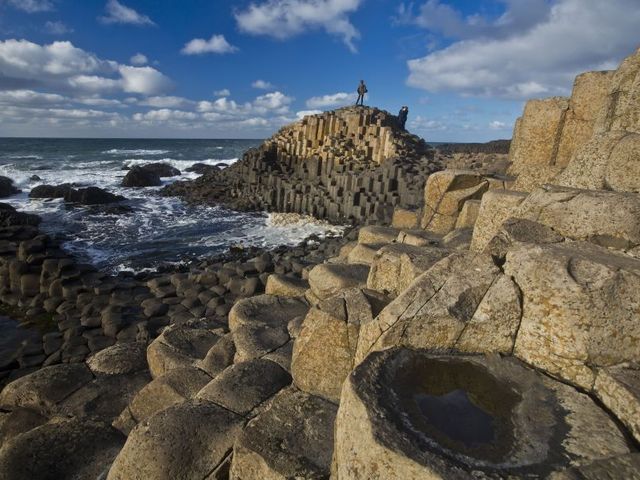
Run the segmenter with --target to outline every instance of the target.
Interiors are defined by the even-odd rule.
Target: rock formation
[[[210,171],[194,182],[177,182],[165,188],[165,194],[182,196],[191,201],[225,203],[235,208],[302,213],[337,222],[352,221],[356,223],[378,222],[390,223],[394,206],[415,207],[420,204],[424,182],[428,175],[439,168],[432,151],[424,141],[400,129],[394,116],[374,108],[349,107],[309,117],[282,129],[259,148],[248,152],[241,161],[221,171]]]
[[[640,178],[637,174],[640,58],[638,51],[615,72],[580,75],[571,98],[530,102],[517,126],[511,149],[515,179],[476,170],[449,170],[432,173],[420,193],[413,186],[381,188],[433,168],[405,152],[415,140],[393,128],[391,117],[374,109],[348,109],[309,118],[285,129],[230,170],[207,173],[198,181],[171,189],[196,199],[234,202],[244,195],[243,207],[309,211],[327,218],[387,224],[363,226],[335,244],[286,258],[272,254],[154,278],[142,285],[132,281],[126,286],[101,276],[92,283],[63,260],[39,264],[49,244],[36,238],[32,218],[3,207],[7,220],[0,282],[3,302],[43,304],[56,310],[59,331],[43,342],[45,348],[63,355],[11,382],[0,392],[0,477],[11,479],[47,477],[130,479],[416,479],[640,479],[640,301]],[[78,350],[77,334],[110,338],[108,349]],[[355,185],[381,205],[346,203]],[[392,157],[408,154],[404,171]],[[41,365],[43,354],[31,348],[37,359],[27,365]],[[62,451],[80,451],[82,455],[65,457]],[[49,297],[37,297],[44,284]],[[343,132],[361,132],[348,140]]]

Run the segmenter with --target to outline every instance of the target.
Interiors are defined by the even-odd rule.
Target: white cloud
[[[156,25],[148,16],[139,13],[133,9],[122,4],[117,0],[109,0],[106,5],[105,8],[107,15],[99,18],[101,21],[107,24],[127,24],[143,26],[148,25]]]
[[[137,121],[156,122],[166,122],[172,120],[194,120],[199,117],[195,113],[186,111],[166,109],[160,109],[158,110],[152,110],[145,113],[140,113],[134,114],[133,119]]]
[[[65,97],[57,94],[43,93],[30,90],[15,90],[11,91],[0,91],[0,104],[9,105],[31,105],[54,104],[58,104],[65,101]]]
[[[253,3],[245,10],[236,12],[235,17],[240,30],[250,34],[259,35],[264,35],[279,39],[286,39],[306,32],[313,29],[322,29],[332,35],[339,36],[352,52],[356,51],[354,41],[360,38],[360,34],[349,20],[349,15],[357,10],[364,0],[266,0],[259,4]]]
[[[170,108],[175,109],[186,108],[196,103],[182,97],[172,96],[153,96],[138,102],[138,105],[145,106],[162,109],[163,108]]]
[[[229,89],[223,89],[215,91],[214,92],[214,96],[219,97],[227,97],[231,95],[231,93]]]
[[[356,102],[357,96],[355,95],[342,92],[338,93],[313,97],[306,101],[306,106],[312,109],[325,108],[335,106],[342,106],[350,104]]]
[[[142,66],[147,64],[148,63],[148,59],[145,55],[141,53],[137,53],[130,58],[130,63],[133,65],[138,66]]]
[[[54,35],[63,35],[68,34],[73,32],[74,30],[66,25],[60,21],[47,21],[45,24],[45,29],[47,33]]]
[[[507,129],[507,124],[503,122],[499,121],[491,121],[489,124],[489,128],[493,130],[503,130]]]
[[[225,39],[224,35],[213,35],[209,40],[201,39],[193,39],[185,45],[181,51],[182,54],[189,55],[199,55],[209,53],[223,54],[236,52],[238,48],[232,45]]]
[[[170,80],[156,69],[149,67],[138,67],[121,65],[116,62],[100,59],[95,55],[76,47],[69,41],[57,42],[42,46],[25,40],[12,40],[0,41],[0,89],[16,90],[39,87],[49,90],[68,92],[72,91],[98,93],[105,92],[117,92],[136,93],[146,95],[156,95],[168,91],[172,85]]]
[[[275,86],[269,82],[260,79],[255,81],[250,85],[255,89],[270,90],[275,88]]]
[[[296,118],[301,119],[307,116],[311,115],[315,115],[323,113],[321,110],[302,110],[304,111],[300,111],[296,112]]]
[[[289,105],[294,99],[278,91],[259,96],[255,99],[254,104],[255,107],[262,108],[269,110],[278,110]]]
[[[53,3],[49,0],[7,0],[8,4],[17,9],[22,10],[28,13],[37,13],[41,12],[52,11],[54,7]]]
[[[559,0],[549,5],[548,15],[536,15],[536,24],[530,25],[523,31],[503,27],[508,21],[523,24],[526,11],[515,14],[516,8],[525,10],[526,6],[522,1],[510,0],[502,23],[489,26],[472,38],[465,38],[427,56],[409,61],[408,85],[434,92],[453,91],[464,94],[522,99],[534,96],[563,95],[569,93],[574,76],[583,71],[615,68],[621,59],[637,48],[637,29],[640,24],[640,11],[636,0]]]

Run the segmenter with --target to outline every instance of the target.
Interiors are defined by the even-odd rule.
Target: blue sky
[[[395,112],[404,104],[410,107],[409,129],[431,141],[483,141],[508,137],[526,99],[569,94],[574,75],[585,70],[613,68],[639,46],[640,4],[639,0],[416,0],[407,2],[387,0],[0,0],[0,136],[158,137],[201,138],[263,138],[307,112],[336,108],[351,102],[359,79],[366,79],[370,93],[366,103]]]

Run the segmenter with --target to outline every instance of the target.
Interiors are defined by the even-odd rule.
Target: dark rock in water
[[[29,196],[31,198],[64,198],[67,193],[72,190],[71,184],[62,184],[57,186],[51,185],[39,185],[35,187],[30,191]]]
[[[9,178],[4,176],[0,176],[0,198],[5,198],[15,194],[20,193],[20,190],[16,188],[13,184],[13,180]]]
[[[117,202],[124,200],[125,198],[121,196],[113,194],[107,191],[97,187],[90,187],[76,190],[70,189],[64,196],[65,201],[75,203],[86,205],[100,205]]]
[[[21,226],[25,225],[36,226],[42,221],[39,216],[32,214],[27,214],[22,212],[18,212],[15,208],[8,204],[0,203],[0,226],[4,226],[8,227],[13,226]]]
[[[168,177],[177,176],[181,175],[181,171],[165,163],[153,163],[151,164],[146,164],[141,167],[143,170],[157,174],[160,177]]]
[[[193,172],[199,174],[205,174],[212,171],[219,171],[221,163],[215,166],[202,163],[196,163],[186,169],[187,172]]]
[[[30,198],[64,198],[65,202],[87,205],[100,205],[117,202],[125,200],[123,196],[116,195],[97,187],[92,187],[77,189],[72,188],[71,184],[63,184],[58,186],[46,185],[40,185],[32,189],[29,195]]]
[[[30,178],[31,181],[40,181],[43,179],[37,175],[32,175]]]
[[[122,186],[127,187],[139,187],[160,186],[162,183],[159,175],[152,171],[146,169],[142,167],[138,166],[134,167],[127,173],[122,182]]]

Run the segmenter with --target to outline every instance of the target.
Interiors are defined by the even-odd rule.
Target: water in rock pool
[[[235,213],[217,206],[190,206],[178,199],[160,197],[157,193],[161,187],[134,189],[119,186],[128,167],[154,162],[167,163],[179,169],[183,175],[163,179],[165,184],[178,180],[193,179],[199,175],[184,171],[195,163],[231,165],[248,149],[260,144],[261,140],[137,140],[115,139],[0,139],[0,174],[11,178],[22,193],[0,201],[8,203],[21,210],[40,215],[44,219],[40,229],[51,234],[62,234],[65,239],[64,248],[100,268],[116,271],[128,269],[136,270],[224,252],[232,243],[267,247],[282,244],[294,244],[313,233],[322,234],[332,229],[325,225],[305,222],[286,226],[273,225],[267,215]],[[79,187],[96,186],[128,198],[124,204],[132,208],[131,213],[116,213],[108,210],[64,205],[62,200],[29,199],[28,194],[33,187],[42,184],[58,185],[71,182]]]
[[[467,392],[461,389],[457,389],[441,395],[417,394],[414,398],[421,412],[427,419],[431,425],[452,440],[460,442],[469,448],[492,442],[495,438],[494,420],[492,416],[472,402]]]

